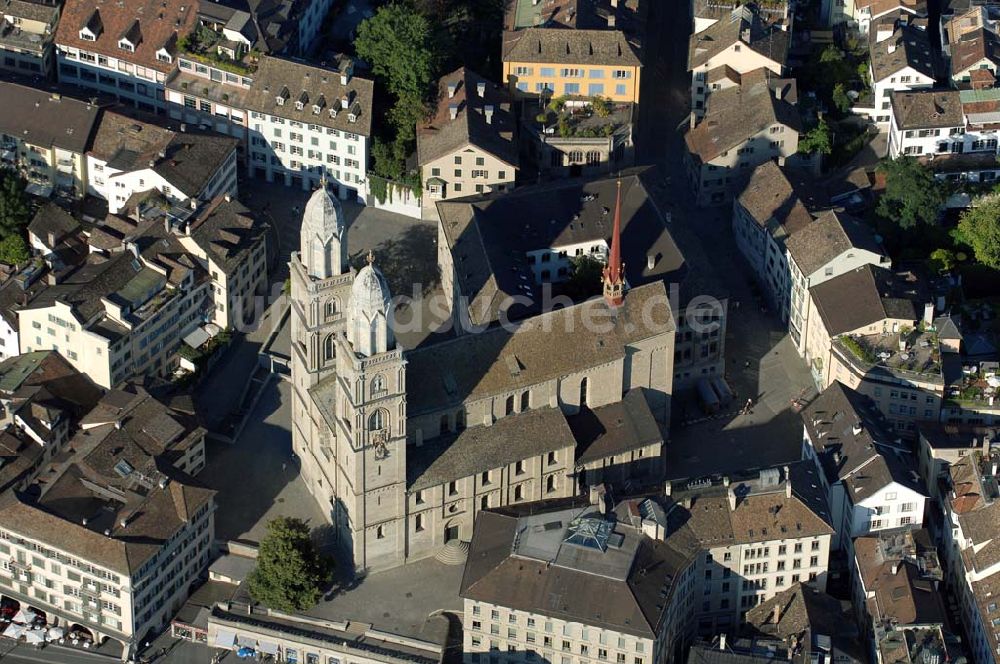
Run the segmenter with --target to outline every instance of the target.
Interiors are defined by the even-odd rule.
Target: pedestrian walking
[[[282,465],[282,469],[283,473],[286,469],[287,467],[287,462],[283,462]]]

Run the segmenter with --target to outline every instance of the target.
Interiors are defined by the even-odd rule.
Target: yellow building
[[[537,95],[546,91],[555,96],[602,96],[617,102],[639,103],[641,61],[637,49],[620,30],[573,30],[553,28],[527,28],[505,34],[503,48],[503,76],[509,87],[523,95]]]
[[[4,111],[0,115],[0,165],[17,169],[29,182],[29,193],[47,196],[55,190],[75,198],[82,198],[86,192],[86,162],[85,155],[98,113],[96,106],[49,92],[12,83],[0,82],[0,99],[4,99]]]

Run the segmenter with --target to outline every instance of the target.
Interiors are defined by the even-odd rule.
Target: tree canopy
[[[820,118],[818,124],[803,136],[798,145],[798,151],[803,154],[818,153],[825,155],[831,154],[832,148],[832,142],[829,127],[824,119]]]
[[[308,526],[300,519],[288,517],[279,517],[267,523],[268,533],[260,545],[256,567],[249,577],[249,593],[254,600],[274,609],[287,612],[306,610],[315,605],[320,599],[322,586],[329,580],[332,570],[329,560],[320,554],[311,538]]]
[[[574,257],[571,262],[571,268],[569,277],[565,284],[565,294],[576,301],[584,300],[603,291],[601,283],[604,264],[600,261],[588,255]]]
[[[12,233],[20,233],[30,220],[30,209],[28,199],[25,190],[27,183],[23,178],[9,171],[0,171],[0,237],[5,237]]]
[[[912,157],[905,156],[894,160],[883,160],[877,170],[886,177],[886,186],[876,210],[877,214],[903,229],[910,229],[922,224],[932,225],[936,222],[946,198],[944,186],[934,178],[932,172]]]
[[[1000,269],[1000,196],[995,194],[977,199],[974,206],[963,212],[958,225],[958,237],[964,243],[970,246],[977,261],[994,269]]]
[[[30,253],[26,242],[20,233],[15,232],[8,235],[0,240],[0,262],[12,265],[16,265],[27,261],[30,257]]]

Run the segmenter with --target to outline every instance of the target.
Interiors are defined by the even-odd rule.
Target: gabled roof
[[[787,250],[804,276],[808,277],[822,268],[841,254],[853,248],[878,254],[884,256],[884,251],[878,243],[873,230],[852,216],[841,211],[832,210],[820,215],[817,219],[789,237],[786,243]]]
[[[901,288],[891,271],[881,267],[868,264],[811,287],[809,292],[830,338],[853,332],[889,319],[917,321],[917,314],[913,303],[902,295]]]
[[[793,234],[811,223],[813,218],[799,197],[780,166],[774,161],[768,161],[754,169],[749,181],[737,198],[738,202],[756,222],[777,237]]]
[[[663,435],[649,407],[643,387],[629,390],[621,401],[584,411],[569,417],[569,425],[575,439],[577,448],[576,462],[578,466],[597,460],[606,458],[632,450],[664,442]]]
[[[703,164],[710,162],[732,149],[742,145],[755,135],[772,125],[781,124],[796,132],[802,129],[801,120],[796,106],[789,101],[787,91],[795,86],[794,80],[779,78],[767,69],[762,68],[743,75],[739,87],[730,87],[713,93],[709,98],[709,103],[703,120],[684,135],[688,151]]]
[[[851,504],[858,504],[893,482],[923,494],[919,479],[915,478],[913,461],[909,454],[901,454],[890,444],[892,439],[883,424],[877,407],[872,400],[835,380],[801,414],[805,428],[829,484],[843,482]]]
[[[417,162],[423,165],[471,145],[492,155],[516,168],[518,160],[518,150],[514,137],[516,122],[511,106],[510,94],[506,89],[491,82],[468,69],[462,67],[439,79],[437,105],[430,119],[417,127]],[[479,85],[483,85],[483,96],[479,95]],[[452,107],[456,112],[455,120],[451,118]]]
[[[872,76],[877,83],[896,75],[905,68],[909,67],[934,80],[936,73],[936,57],[926,30],[906,23],[897,27],[889,38],[877,42],[878,32],[874,25],[871,29],[869,48]]]
[[[701,66],[737,42],[744,44],[754,51],[783,67],[787,60],[789,45],[789,33],[778,26],[764,22],[757,13],[746,4],[733,10],[728,17],[724,17],[704,30],[690,36],[688,51],[688,71]]]
[[[175,63],[160,61],[155,53],[179,36],[187,35],[196,25],[197,3],[187,0],[66,0],[56,33],[56,43],[61,47],[71,47],[96,52],[169,74],[175,67]],[[117,43],[126,36],[135,47],[134,53],[121,49]],[[81,39],[80,30],[87,26],[97,37],[95,41]]]
[[[504,62],[548,63],[586,66],[593,65],[640,67],[641,63],[637,50],[620,30],[611,30],[544,28],[531,28],[503,33],[502,58]]]
[[[980,28],[964,34],[956,41],[951,44],[951,57],[950,64],[952,77],[956,77],[970,67],[977,66],[983,60],[988,60],[995,68],[1000,60],[1000,38],[993,32],[984,28]]]

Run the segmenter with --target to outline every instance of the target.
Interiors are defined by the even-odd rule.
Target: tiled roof
[[[503,37],[502,58],[504,62],[528,62],[576,65],[641,66],[638,52],[621,31],[611,30],[544,28],[527,28],[511,32],[505,32]]]
[[[704,30],[689,36],[688,57],[688,70],[692,70],[707,63],[713,58],[737,42],[741,42],[757,53],[782,66],[786,63],[789,49],[789,33],[778,26],[767,23],[749,6],[745,5],[735,9]]]
[[[787,100],[786,94],[789,87],[794,87],[794,81],[773,76],[769,70],[761,69],[743,75],[740,86],[723,89],[711,95],[706,113],[702,121],[684,135],[688,151],[702,163],[709,163],[724,153],[743,144],[760,132],[774,124],[781,124],[796,132],[801,132],[801,122],[797,108]]]
[[[896,124],[901,130],[925,128],[943,128],[964,126],[964,116],[959,90],[939,90],[932,91],[892,92],[891,97],[892,109]]]
[[[995,68],[1000,59],[1000,38],[990,30],[982,28],[965,34],[959,39],[951,44],[951,74],[954,78],[970,67],[979,65],[982,60],[989,60]]]
[[[577,445],[577,464],[581,465],[647,446],[663,442],[663,435],[651,411],[643,388],[636,388],[625,394],[621,401],[578,413],[569,418],[569,424]]]
[[[74,47],[103,54],[164,73],[169,73],[176,67],[175,63],[158,60],[155,53],[166,46],[172,55],[176,55],[176,36],[186,36],[195,26],[197,3],[190,0],[66,0],[56,34],[56,43],[62,47]],[[119,40],[127,33],[135,40],[135,52],[129,52],[119,47]],[[88,24],[98,32],[96,42],[80,38],[80,31]]]
[[[347,85],[341,85],[341,72],[276,57],[262,56],[253,83],[246,95],[246,107],[253,111],[366,136],[371,135],[372,117],[373,81],[347,74]],[[330,116],[331,109],[336,110],[336,117]],[[343,99],[347,99],[347,108],[342,107]],[[351,122],[348,116],[354,114],[355,121]],[[302,103],[301,110],[297,108],[297,101]],[[277,101],[280,96],[284,101],[279,105]]]
[[[900,25],[890,37],[881,41],[876,41],[878,31],[873,27],[870,33],[869,51],[873,78],[878,82],[891,78],[908,66],[933,79],[935,75],[935,56],[927,31],[911,25]]]
[[[828,334],[831,338],[876,324],[887,319],[901,319],[916,322],[917,316],[914,304],[903,296],[901,287],[890,270],[868,264],[809,288],[809,292]]]
[[[738,197],[738,202],[757,223],[775,235],[789,235],[803,228],[812,222],[812,217],[802,202],[780,166],[774,161],[768,161],[756,168],[751,176],[750,180]]]
[[[417,141],[418,163],[423,165],[471,145],[491,154],[516,168],[518,157],[514,134],[516,127],[516,120],[511,108],[511,99],[507,90],[463,67],[442,77],[439,82],[437,106],[429,120],[417,127]],[[483,96],[478,95],[479,84],[484,85]],[[455,120],[451,118],[452,106],[456,112]],[[486,114],[487,106],[491,109],[489,121]],[[448,95],[453,88],[453,96]]]
[[[808,277],[841,254],[853,248],[884,255],[872,229],[850,215],[836,211],[828,211],[820,216],[813,222],[789,237],[786,244],[789,253],[804,276]]]
[[[77,153],[83,153],[87,148],[100,110],[96,106],[57,94],[0,80],[0,99],[4,100],[3,111],[0,115],[0,133],[15,136],[29,143],[46,147],[53,146]]]

